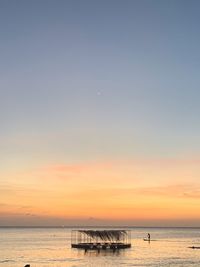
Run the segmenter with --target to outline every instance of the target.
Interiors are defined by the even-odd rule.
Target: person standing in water
[[[150,241],[150,233],[147,234],[148,241]]]

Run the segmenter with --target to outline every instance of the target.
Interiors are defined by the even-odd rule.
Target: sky
[[[42,0],[17,1],[1,0],[0,5],[0,226],[78,225],[143,226],[200,226],[200,141],[199,105],[200,63],[200,2],[196,0],[170,0],[166,1],[150,0],[83,0]]]

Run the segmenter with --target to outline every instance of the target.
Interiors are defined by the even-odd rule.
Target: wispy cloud
[[[192,218],[199,218],[195,208],[200,202],[200,184],[196,178],[200,174],[198,160],[185,160],[181,161],[171,160],[132,160],[134,161],[87,162],[68,164],[50,164],[16,174],[11,182],[2,182],[0,188],[1,203],[0,208],[0,213],[9,213],[10,219],[12,214],[20,214],[19,216],[29,217],[42,216],[60,218],[98,218],[102,220],[106,218],[119,220],[119,219],[140,219],[147,220],[154,219],[181,218],[189,216]],[[192,179],[183,179],[184,175]],[[45,198],[45,202],[40,200]]]
[[[162,198],[163,197],[184,198],[199,198],[200,200],[200,183],[199,185],[187,184],[180,184],[176,185],[157,186],[145,187],[141,187],[121,188],[117,187],[117,186],[109,188],[104,187],[98,189],[98,188],[87,190],[81,190],[76,193],[77,198],[79,195],[79,198],[84,197],[92,196],[96,198],[100,196],[102,196],[105,198],[109,198],[113,197],[114,198],[122,196],[131,197],[137,195],[141,197],[146,197],[150,196]]]
[[[69,173],[69,174],[73,173],[77,174],[78,173],[82,173],[94,171],[98,169],[107,170],[111,169],[116,165],[111,162],[87,162],[89,163],[85,163],[67,164],[53,164],[48,166],[44,166],[42,169],[41,167],[41,171],[48,172],[63,173]]]

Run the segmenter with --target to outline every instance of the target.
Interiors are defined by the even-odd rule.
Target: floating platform
[[[104,249],[102,250],[111,249],[113,250],[118,249],[123,249],[130,248],[131,246],[131,244],[116,243],[106,244],[107,243],[103,244],[87,243],[80,243],[76,244],[72,244],[71,247],[74,248],[89,250],[95,250]]]
[[[73,230],[71,234],[71,247],[74,248],[88,250],[111,250],[126,249],[131,247],[131,231],[129,230]]]

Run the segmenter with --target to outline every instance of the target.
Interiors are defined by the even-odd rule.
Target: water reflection
[[[118,249],[116,250],[106,249],[108,250],[103,250],[99,249],[101,250],[77,250],[77,257],[85,256],[86,257],[97,257],[114,256],[124,256],[126,255],[126,251],[124,249],[122,250]]]
[[[71,249],[70,230],[56,229],[26,229],[0,229],[0,267],[21,267],[28,263],[32,266],[43,267],[100,267],[104,266],[109,267],[135,266],[150,267],[167,267],[171,266],[182,267],[200,267],[200,250],[187,248],[190,246],[199,246],[200,238],[200,233],[199,229],[150,229],[153,237],[156,241],[152,239],[150,243],[143,241],[144,235],[147,231],[146,229],[132,229],[132,247],[128,249],[112,251],[113,250],[102,250],[99,252],[96,250],[90,250],[86,251],[79,249]]]

